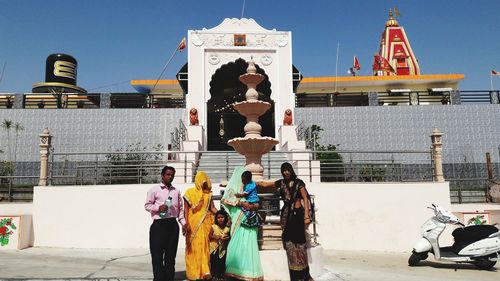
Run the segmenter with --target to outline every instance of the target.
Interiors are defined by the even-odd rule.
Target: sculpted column
[[[49,131],[46,127],[40,136],[39,134],[40,140],[39,144],[40,148],[40,173],[38,186],[47,186],[48,170],[48,163],[49,153],[51,145],[51,136]]]
[[[443,134],[436,128],[435,128],[432,133],[431,137],[432,145],[432,154],[434,166],[434,176],[433,174],[434,181],[439,182],[444,182],[443,170],[442,157],[442,136]]]

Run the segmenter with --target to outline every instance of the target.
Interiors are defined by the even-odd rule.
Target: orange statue
[[[189,112],[190,116],[189,117],[190,121],[190,125],[199,125],[198,114],[197,109],[195,108],[191,108],[190,113]]]
[[[286,110],[284,114],[283,125],[288,125],[288,126],[293,124],[292,112],[291,109],[286,109]]]

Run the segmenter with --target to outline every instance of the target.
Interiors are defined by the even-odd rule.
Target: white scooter
[[[421,227],[421,233],[422,237],[418,240],[408,261],[409,266],[415,266],[422,260],[427,258],[429,252],[433,253],[436,260],[440,260],[459,263],[472,263],[481,269],[490,270],[496,263],[500,255],[500,233],[499,229],[492,225],[475,225],[466,227],[459,221],[457,217],[450,212],[433,204],[432,207],[427,207],[435,212],[435,216],[426,221]],[[455,229],[452,233],[455,241],[453,245],[448,247],[439,247],[438,239],[448,223],[460,225],[462,227]]]

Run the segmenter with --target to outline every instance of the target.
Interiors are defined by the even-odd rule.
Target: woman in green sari
[[[241,280],[247,280],[251,281],[258,280],[263,280],[263,273],[260,259],[257,239],[258,227],[248,227],[241,224],[247,219],[240,207],[242,207],[248,210],[258,210],[258,204],[245,202],[244,198],[237,198],[234,194],[243,192],[243,187],[241,179],[241,175],[245,170],[242,166],[235,169],[222,198],[222,202],[232,221],[230,234],[231,238],[227,249],[226,266],[226,277]]]

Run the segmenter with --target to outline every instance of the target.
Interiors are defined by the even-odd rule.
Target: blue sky
[[[33,83],[43,82],[45,77],[45,59],[50,54],[60,52],[70,54],[78,60],[78,85],[90,91],[105,92],[134,91],[127,81],[134,79],[156,79],[173,50],[189,30],[215,27],[226,18],[241,17],[243,0],[165,0],[161,1],[151,0],[138,1],[126,0],[44,0],[0,0],[0,70],[6,62],[5,74],[0,84],[0,92],[30,92]],[[464,90],[490,89],[490,69],[500,70],[500,1],[495,0],[413,1],[381,1],[377,0],[351,1],[246,0],[244,17],[253,18],[264,28],[292,31],[293,43],[293,64],[306,76],[335,76],[336,45],[340,44],[338,75],[349,75],[345,72],[351,66],[353,54],[358,56],[362,68],[359,75],[370,75],[373,55],[377,51],[381,33],[388,16],[388,9],[396,6],[401,12],[399,23],[404,26],[420,65],[422,74],[464,73],[465,78],[460,87]],[[185,51],[175,57],[164,75],[163,79],[174,79],[176,73],[187,60]],[[500,78],[494,77],[495,88],[500,88]]]

